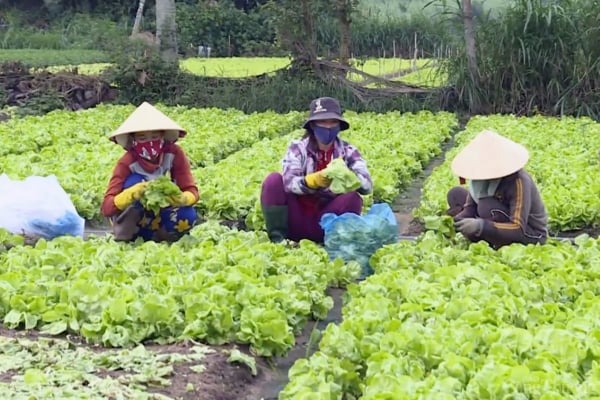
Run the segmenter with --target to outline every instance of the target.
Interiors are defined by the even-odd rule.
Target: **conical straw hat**
[[[524,167],[529,158],[529,152],[525,147],[509,139],[489,130],[485,130],[480,133],[459,152],[451,163],[451,169],[453,173],[459,177],[472,180],[484,180],[500,178],[507,176],[515,172]]]
[[[144,101],[114,132],[110,134],[109,138],[126,149],[130,145],[129,140],[129,134],[139,132],[148,131],[165,130],[164,140],[174,142],[178,139],[186,135],[186,131],[175,122],[149,103]]]

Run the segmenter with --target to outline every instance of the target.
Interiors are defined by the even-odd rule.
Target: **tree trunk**
[[[133,36],[139,32],[141,21],[145,4],[145,0],[139,0],[138,8],[137,11],[131,35]]]
[[[479,72],[477,62],[476,48],[473,15],[471,0],[462,0],[462,11],[464,28],[465,46],[466,50],[467,64],[472,83],[475,87],[479,86],[480,80]],[[480,107],[479,101],[474,98],[471,99],[473,111],[477,112]]]
[[[172,63],[176,63],[178,54],[177,49],[176,20],[176,15],[175,0],[156,0],[156,17],[157,37],[160,47],[161,57],[165,62]]]
[[[317,34],[314,28],[314,14],[311,0],[301,0],[301,9],[304,32],[306,32],[306,40],[298,46],[300,58],[306,57],[306,61],[311,64],[316,60],[317,56],[316,41],[317,43]]]
[[[347,65],[349,64],[351,43],[351,33],[350,28],[352,7],[351,0],[336,0],[336,7],[339,23],[340,40],[339,57],[339,62]]]

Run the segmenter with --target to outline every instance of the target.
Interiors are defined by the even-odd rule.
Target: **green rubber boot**
[[[288,231],[288,206],[262,206],[262,210],[265,221],[266,229],[270,240],[275,243],[279,243],[287,239]]]

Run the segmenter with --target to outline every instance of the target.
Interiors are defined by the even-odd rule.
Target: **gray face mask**
[[[499,185],[502,178],[497,179],[489,180],[469,180],[469,192],[474,201],[478,203],[481,198],[493,197]]]

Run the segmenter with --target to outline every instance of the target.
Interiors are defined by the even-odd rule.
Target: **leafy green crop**
[[[357,265],[329,261],[327,254],[320,246],[308,241],[301,242],[298,248],[289,248],[270,242],[264,232],[240,232],[231,230],[214,222],[207,222],[192,229],[191,233],[172,245],[150,242],[126,243],[114,242],[111,237],[84,239],[72,237],[61,237],[51,241],[39,240],[35,246],[18,246],[0,254],[0,317],[8,328],[40,329],[44,333],[55,335],[74,331],[90,342],[114,346],[129,346],[148,340],[167,342],[184,339],[196,339],[212,344],[232,342],[248,343],[257,355],[269,356],[284,354],[294,345],[294,337],[310,317],[324,318],[333,304],[331,298],[325,295],[326,287],[347,284],[359,275]]]
[[[0,337],[0,350],[3,356],[0,361],[0,374],[11,377],[0,382],[0,390],[13,399],[63,399],[68,398],[91,399],[121,398],[152,399],[167,399],[166,396],[150,394],[147,388],[166,387],[170,385],[170,378],[173,374],[175,365],[185,363],[193,364],[191,368],[203,368],[202,361],[206,354],[214,351],[204,345],[194,345],[187,354],[173,353],[156,353],[140,345],[132,349],[108,350],[100,351],[83,347],[75,348],[69,341],[43,338],[34,340]],[[111,371],[119,374],[111,376]]]
[[[360,182],[356,174],[349,169],[342,158],[337,158],[329,163],[327,167],[323,170],[323,174],[328,178],[332,180],[331,184],[329,188],[333,193],[341,194],[353,191],[360,187]]]
[[[145,209],[153,211],[155,215],[158,215],[160,209],[170,205],[170,198],[175,197],[181,194],[181,191],[177,185],[168,177],[163,175],[149,182],[143,195],[140,200]]]
[[[325,330],[317,353],[307,359],[298,360],[289,372],[290,381],[279,396],[281,400],[302,398],[421,399],[489,400],[496,399],[594,399],[600,394],[600,299],[597,288],[600,259],[600,239],[578,236],[575,247],[569,242],[552,240],[544,246],[514,244],[495,251],[484,242],[474,243],[451,241],[429,230],[417,243],[403,242],[380,249],[370,260],[377,273],[363,282],[349,286],[349,301],[342,310],[345,319],[338,325],[331,324]]]
[[[558,118],[538,116],[528,118],[511,116],[494,115],[490,116],[476,116],[469,121],[465,130],[456,135],[456,146],[447,152],[445,162],[433,170],[432,174],[425,182],[421,203],[415,215],[422,220],[427,217],[443,215],[448,206],[446,202],[446,193],[453,186],[458,185],[458,179],[452,175],[450,164],[455,155],[478,133],[484,129],[492,129],[524,145],[530,151],[530,159],[525,168],[532,176],[539,188],[549,215],[549,226],[552,231],[559,231],[582,228],[587,225],[595,225],[600,223],[600,209],[598,205],[598,193],[600,193],[600,181],[597,177],[600,170],[597,153],[600,148],[600,124],[588,118],[578,118],[568,117]]]
[[[98,219],[100,215],[100,206],[107,183],[117,161],[123,154],[123,149],[107,139],[108,133],[114,130],[134,110],[134,106],[99,105],[93,109],[83,110],[75,113],[70,111],[55,111],[45,115],[10,120],[0,125],[0,170],[14,178],[24,178],[31,175],[56,175],[61,185],[70,196],[79,214],[87,219]],[[299,111],[280,115],[273,112],[246,114],[237,110],[223,110],[214,108],[196,109],[181,107],[167,107],[157,103],[158,108],[171,117],[187,130],[188,135],[177,143],[184,148],[192,166],[201,167],[210,165],[264,138],[274,138],[288,132],[300,124],[303,115]]]
[[[430,160],[441,152],[442,143],[449,138],[457,123],[455,115],[448,113],[432,113],[426,110],[418,113],[389,113],[383,114],[346,112],[345,116],[353,127],[339,136],[356,147],[366,161],[374,183],[374,191],[372,195],[364,196],[364,207],[368,207],[373,201],[392,202],[402,188],[408,185],[413,177],[420,172]],[[219,189],[215,191],[215,199],[221,207],[227,205],[227,215],[246,216],[246,225],[259,230],[264,224],[259,202],[260,185],[268,173],[281,170],[281,163],[287,144],[278,142],[272,148],[256,143],[257,149],[239,152],[221,162],[220,175],[225,176],[225,171],[229,171],[227,180],[233,184],[224,189],[220,179],[215,179],[211,186]],[[254,165],[253,169],[238,169],[237,165]],[[302,130],[291,134],[291,138],[298,138],[302,136]],[[202,180],[213,181],[212,172]],[[259,159],[260,163],[250,158],[250,153]],[[209,210],[220,210],[208,205]],[[235,207],[243,201],[244,207]]]
[[[5,251],[15,246],[23,245],[25,241],[23,236],[19,235],[12,234],[12,233],[0,227],[0,252]]]

